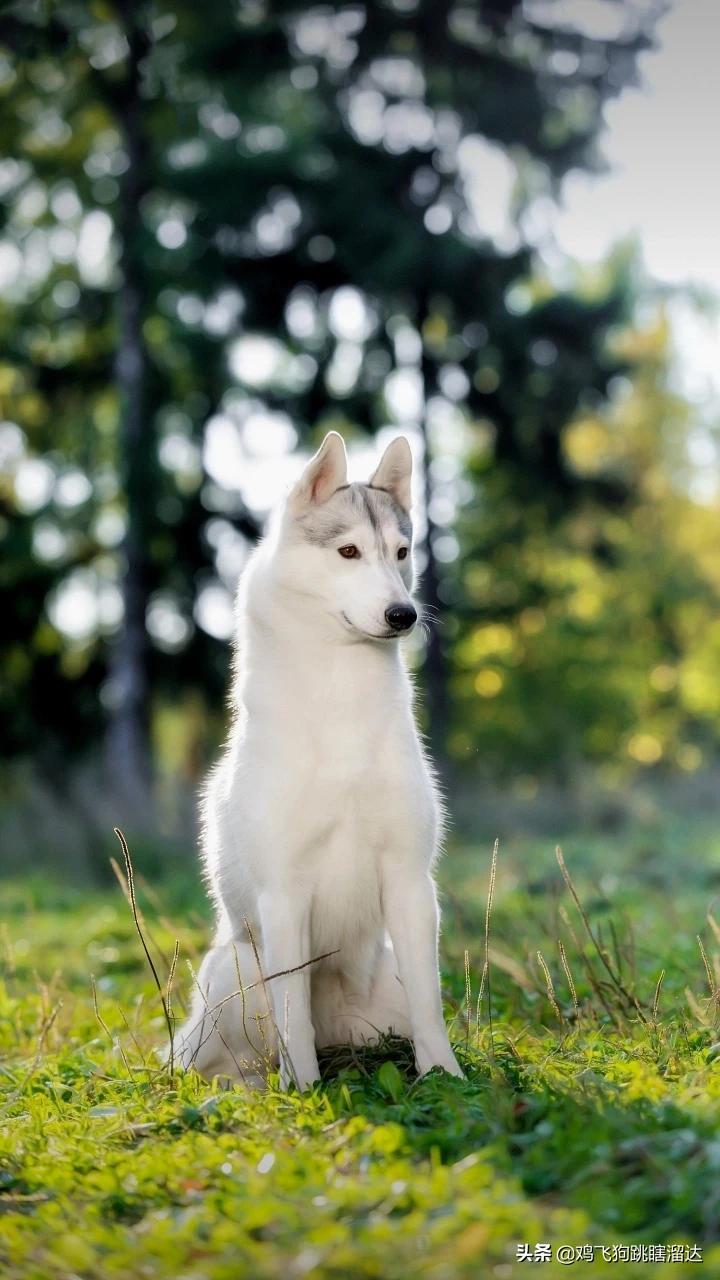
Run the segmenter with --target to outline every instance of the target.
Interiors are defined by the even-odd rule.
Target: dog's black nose
[[[400,604],[390,606],[385,613],[385,618],[388,624],[393,631],[400,632],[406,631],[413,626],[417,619],[417,611],[410,605]]]

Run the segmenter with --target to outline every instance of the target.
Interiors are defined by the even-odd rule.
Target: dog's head
[[[410,631],[418,618],[411,596],[413,583],[411,503],[412,456],[407,440],[401,436],[390,443],[368,483],[347,483],[347,460],[342,437],[331,431],[288,496],[282,523],[286,583],[290,572],[295,588],[314,599],[347,633],[359,640],[390,641]]]

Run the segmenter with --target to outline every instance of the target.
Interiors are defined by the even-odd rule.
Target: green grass
[[[120,887],[94,894],[36,880],[1,886],[6,934],[0,1022],[0,1268],[4,1280],[108,1280],[141,1277],[194,1280],[278,1277],[510,1277],[529,1269],[515,1257],[519,1244],[701,1245],[706,1278],[720,1270],[720,1056],[715,1057],[719,936],[706,915],[720,884],[720,840],[698,823],[678,822],[617,835],[565,841],[566,862],[609,970],[591,941],[548,842],[517,841],[501,849],[491,924],[489,981],[477,1006],[484,955],[489,849],[454,847],[443,865],[445,983],[452,1034],[468,1080],[457,1081],[437,1072],[417,1082],[408,1045],[400,1040],[367,1052],[326,1054],[323,1084],[309,1094],[223,1092],[190,1075],[169,1077],[154,1052],[164,1039],[164,1016]],[[137,865],[138,893],[160,972],[166,976],[176,937],[183,957],[196,957],[208,931],[201,889],[186,876],[149,889]],[[568,1274],[697,1275],[695,1262],[604,1262],[600,1253],[594,1264],[577,1262]],[[181,957],[174,998],[177,1013],[190,979]],[[567,1275],[556,1259],[536,1265],[544,1276]],[[576,991],[577,1008],[558,946],[560,939]],[[696,937],[700,933],[710,968],[709,981]],[[95,975],[99,1019],[94,1007],[90,975]]]

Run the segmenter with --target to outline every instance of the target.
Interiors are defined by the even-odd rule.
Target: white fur
[[[176,1041],[178,1060],[209,1076],[220,1074],[258,1084],[279,1059],[282,1083],[306,1087],[318,1078],[317,1048],[335,1043],[372,1041],[385,1030],[412,1037],[419,1072],[437,1065],[460,1075],[443,1020],[437,958],[438,908],[432,869],[441,836],[441,804],[414,723],[410,682],[396,638],[386,638],[385,610],[392,604],[409,604],[413,563],[398,561],[403,509],[409,507],[411,458],[406,440],[391,443],[371,482],[386,494],[368,495],[383,505],[382,531],[357,515],[362,492],[346,488],[345,453],[340,437],[331,432],[293,490],[271,532],[255,552],[243,578],[238,598],[233,720],[226,749],[207,786],[203,805],[205,866],[218,917],[215,943],[203,961],[192,1013]],[[322,537],[334,523],[351,523],[331,544],[316,545],[303,535]],[[361,556],[344,560],[335,543],[357,545]]]

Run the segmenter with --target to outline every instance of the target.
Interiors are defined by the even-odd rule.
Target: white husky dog
[[[211,775],[205,792],[203,846],[206,873],[217,910],[216,941],[202,962],[191,1015],[176,1039],[177,1060],[209,1077],[221,1075],[258,1085],[279,1060],[282,1084],[304,1088],[319,1078],[317,1049],[331,1044],[369,1042],[385,1031],[411,1037],[420,1074],[437,1065],[461,1076],[444,1024],[437,959],[438,907],[432,872],[441,834],[441,805],[413,718],[411,688],[397,640],[416,623],[411,546],[411,452],[404,437],[391,442],[369,484],[348,484],[343,440],[331,432],[294,486],[269,535],[253,554],[239,589],[232,727],[223,757]]]

